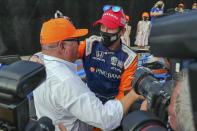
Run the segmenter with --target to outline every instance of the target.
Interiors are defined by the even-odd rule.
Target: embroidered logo
[[[102,51],[96,51],[96,57],[99,58],[103,58],[104,54],[104,52]]]
[[[110,16],[116,19],[117,21],[118,19],[118,17],[110,13],[104,13],[103,17],[104,16],[106,16],[104,15]]]
[[[123,67],[123,61],[118,60],[117,66],[121,68]]]
[[[105,61],[105,59],[103,59],[104,53],[103,51],[96,51],[96,56],[91,58],[98,61],[106,62]]]
[[[97,68],[95,71],[96,73],[110,79],[120,79],[121,77],[122,76],[118,73],[116,74],[109,72],[108,72],[104,70]]]
[[[90,71],[93,72],[95,72],[95,68],[94,67],[90,67]]]
[[[117,66],[116,65],[118,61],[118,58],[113,56],[112,58],[111,56],[111,63],[113,66]]]

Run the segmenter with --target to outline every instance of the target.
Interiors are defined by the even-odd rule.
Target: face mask
[[[102,43],[105,47],[109,47],[115,43],[119,38],[118,35],[120,31],[118,31],[118,32],[113,34],[100,31],[100,32],[102,39]]]
[[[161,3],[160,5],[159,3],[158,8],[161,9],[162,7]]]
[[[145,21],[148,21],[150,19],[147,17],[143,17],[144,22]]]

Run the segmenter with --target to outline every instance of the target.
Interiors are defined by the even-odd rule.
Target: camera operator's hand
[[[144,100],[141,105],[141,106],[140,110],[149,111],[151,110],[147,107],[147,100]]]
[[[61,131],[67,131],[67,130],[64,125],[60,122],[59,124],[58,122],[58,126],[60,130]]]

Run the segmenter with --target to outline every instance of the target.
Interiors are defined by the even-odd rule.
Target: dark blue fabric
[[[7,66],[8,65],[0,65],[0,70]]]
[[[92,51],[90,55],[86,56],[85,52],[83,56],[83,61],[84,69],[86,73],[86,78],[88,87],[95,93],[97,97],[99,97],[102,102],[105,103],[108,99],[112,99],[116,97],[118,95],[120,82],[121,78],[121,75],[124,70],[124,60],[125,62],[128,56],[125,52],[122,51],[122,43],[119,49],[115,51],[112,51],[108,49],[103,46],[102,42],[94,42],[92,47]],[[112,62],[112,61],[114,57],[115,62]]]

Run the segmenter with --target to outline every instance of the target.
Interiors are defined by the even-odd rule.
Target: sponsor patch
[[[123,61],[118,60],[117,66],[121,68],[123,68]]]
[[[117,66],[116,65],[118,61],[118,58],[113,56],[112,58],[111,56],[111,63],[113,66]]]
[[[120,79],[121,77],[121,75],[117,74],[113,74],[108,72],[101,69],[98,69],[98,68],[94,71],[98,74],[104,76],[108,78],[116,79]]]
[[[90,67],[90,71],[93,72],[95,72],[95,68],[94,67]]]
[[[112,67],[109,69],[114,70],[120,73],[122,72],[121,69],[119,69],[115,67]]]
[[[92,57],[92,59],[100,61],[105,62],[105,59],[103,59],[104,53],[103,51],[96,51],[96,57]]]

